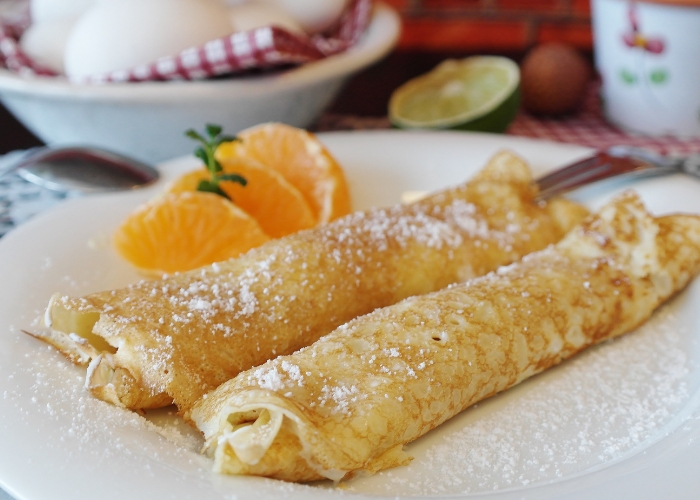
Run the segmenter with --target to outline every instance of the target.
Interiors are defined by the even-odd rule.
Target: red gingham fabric
[[[604,149],[617,145],[625,145],[645,148],[663,155],[679,156],[700,153],[700,137],[684,139],[667,136],[659,137],[640,135],[624,131],[607,122],[602,111],[599,96],[600,83],[591,83],[581,110],[574,114],[558,118],[551,118],[532,116],[521,109],[505,133],[509,135],[528,137],[586,146],[596,149]],[[387,117],[363,117],[344,115],[333,113],[324,113],[316,124],[316,131],[388,129],[391,125]]]
[[[34,75],[51,76],[55,75],[54,71],[44,67],[34,61],[22,52],[17,41],[23,32],[31,24],[29,9],[29,3],[27,2],[17,8],[12,10],[11,13],[0,19],[0,67],[3,66],[13,71],[26,75]]]
[[[132,82],[162,80],[196,80],[236,73],[247,70],[301,64],[320,59],[344,51],[356,43],[369,23],[372,9],[372,0],[353,0],[341,20],[335,32],[326,36],[317,35],[306,38],[276,27],[264,27],[234,34],[211,41],[199,47],[189,48],[175,55],[161,58],[151,63],[128,69],[94,75],[84,80],[91,83],[114,82]],[[3,23],[0,27],[0,62],[9,69],[19,73],[46,76],[57,76],[54,72],[38,64],[21,51],[18,42],[21,31],[15,24]]]
[[[546,139],[559,142],[576,144],[598,149],[604,149],[616,145],[625,145],[639,147],[651,150],[663,155],[680,156],[696,153],[700,153],[700,137],[683,139],[669,136],[656,137],[636,134],[622,130],[607,122],[603,114],[601,107],[599,95],[600,83],[594,83],[590,87],[581,110],[572,116],[557,118],[536,117],[521,111],[506,132],[512,135]]]

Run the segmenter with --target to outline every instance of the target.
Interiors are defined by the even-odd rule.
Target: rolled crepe
[[[527,165],[508,152],[497,155],[472,181],[410,205],[355,213],[321,227],[271,242],[236,259],[155,281],[145,281],[121,289],[75,298],[55,294],[47,308],[45,323],[48,328],[32,334],[51,343],[78,364],[88,365],[86,385],[95,397],[129,408],[152,408],[175,403],[183,413],[199,398],[243,370],[308,345],[350,319],[416,294],[425,293],[485,273],[559,240],[565,232],[587,214],[585,209],[564,199],[542,204],[534,200],[536,191]]]
[[[350,321],[310,346],[288,356],[279,357],[234,378],[197,402],[190,416],[206,437],[206,452],[213,457],[217,472],[259,475],[291,481],[308,481],[326,478],[337,480],[404,464],[411,460],[402,447],[480,400],[504,390],[594,344],[628,332],[645,321],[656,307],[685,286],[700,270],[700,217],[678,215],[653,219],[635,195],[627,193],[590,218],[556,245],[529,255],[521,261],[487,275],[423,296],[413,297]]]

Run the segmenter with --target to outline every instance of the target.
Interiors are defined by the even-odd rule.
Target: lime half
[[[389,117],[392,124],[400,128],[420,128],[457,129],[490,132],[503,132],[514,118],[518,109],[520,74],[518,65],[508,58],[493,56],[475,56],[460,60],[445,60],[430,72],[409,81],[394,91],[389,102]]]

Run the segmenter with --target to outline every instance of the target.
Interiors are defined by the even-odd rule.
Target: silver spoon
[[[151,184],[159,178],[159,172],[149,165],[121,154],[98,148],[88,147],[42,147],[5,155],[5,167],[0,169],[0,178],[11,172],[15,172],[28,181],[54,191],[67,191],[72,190],[87,193],[130,189]],[[700,177],[700,154],[681,158],[671,158],[658,155],[643,149],[624,146],[615,146],[596,153],[592,156],[559,169],[536,180],[540,191],[539,198],[546,199],[598,181],[619,176],[651,176],[682,172],[695,177]]]
[[[48,146],[31,149],[23,152],[11,153],[4,168],[0,173],[1,177],[14,171],[28,181],[54,191],[78,191],[84,193],[91,193],[131,189],[151,184],[159,178],[158,170],[149,165],[121,154],[95,147],[52,147]]]

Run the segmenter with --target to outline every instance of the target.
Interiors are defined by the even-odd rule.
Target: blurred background
[[[590,0],[387,0],[388,4],[392,6],[402,15],[403,29],[397,49],[381,63],[354,78],[330,111],[340,113],[355,113],[370,116],[386,115],[386,104],[392,91],[402,83],[431,69],[446,58],[483,54],[503,55],[521,62],[528,50],[540,43],[557,41],[575,46],[587,59],[592,57],[592,38]]]
[[[590,60],[592,52],[592,38],[590,4],[589,0],[385,0],[402,15],[403,30],[397,47],[388,57],[352,78],[343,91],[316,125],[315,130],[361,127],[383,126],[387,111],[387,103],[393,90],[409,79],[428,71],[446,58],[490,54],[507,56],[520,63],[530,48],[542,43],[556,41],[572,45]],[[38,140],[0,106],[0,153],[41,144]]]

